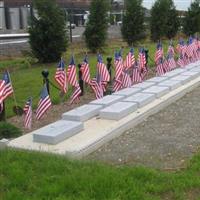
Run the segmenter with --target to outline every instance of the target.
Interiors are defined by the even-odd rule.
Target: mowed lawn
[[[69,160],[65,157],[28,151],[1,150],[0,153],[0,199],[3,200],[163,200],[167,199],[174,200],[188,200],[199,199],[200,195],[200,155],[196,155],[188,164],[188,168],[182,171],[170,172],[163,172],[156,170],[143,167],[129,167],[127,166],[115,167],[87,161],[75,161]]]
[[[31,64],[30,59],[26,57],[19,58],[12,58],[8,60],[0,60],[0,77],[5,69],[9,70],[12,82],[16,97],[17,105],[23,107],[28,97],[33,96],[33,107],[36,108],[39,99],[39,95],[42,88],[43,83],[43,79],[41,73],[43,69],[48,69],[49,73],[49,78],[51,82],[57,86],[54,80],[55,70],[56,72],[57,63],[43,64],[37,63]],[[122,47],[123,47],[123,58],[125,58],[127,53],[131,49],[124,42],[118,41],[114,41],[107,45],[104,49],[102,54],[103,56],[104,63],[106,63],[106,58],[111,55],[112,59],[112,63],[114,66],[114,52]],[[73,51],[75,59],[76,64],[81,63],[84,57],[84,55],[87,50],[83,44],[77,44],[73,45],[73,48],[70,47],[67,53],[66,52],[63,56],[67,68],[68,65]],[[144,47],[149,49],[149,57],[150,55],[149,64],[150,67],[154,67],[153,61],[156,48],[156,44],[152,42],[145,40],[135,48],[135,56],[137,59],[138,51],[138,47]],[[90,69],[92,77],[94,77],[96,72],[97,54],[88,54],[89,58]],[[6,114],[8,118],[14,115],[12,108],[15,104],[14,98],[12,97],[6,100]],[[58,90],[52,86],[50,90],[50,95],[53,103],[57,104],[61,101]],[[167,51],[169,41],[163,41],[163,46],[166,53],[166,49]],[[66,100],[70,97],[71,93],[71,87],[65,97]]]

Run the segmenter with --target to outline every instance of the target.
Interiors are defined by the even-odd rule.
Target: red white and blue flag
[[[47,89],[46,84],[45,84],[41,92],[40,98],[36,112],[36,119],[38,120],[42,118],[43,116],[52,105]]]
[[[102,57],[99,53],[97,60],[98,60],[97,67],[97,69],[98,73],[101,78],[102,82],[103,81],[109,82],[110,80],[110,75],[105,64],[104,65]]]
[[[155,55],[155,61],[156,65],[159,64],[160,64],[160,60],[163,58],[164,54],[162,46],[163,45],[159,42],[157,45],[157,49]]]
[[[90,82],[90,70],[88,60],[87,54],[84,59],[82,64],[81,65],[82,79],[84,82],[89,84]]]
[[[23,110],[24,112],[24,127],[28,129],[31,129],[32,123],[32,98],[29,98],[26,103]]]
[[[70,64],[68,65],[67,74],[67,79],[69,84],[75,87],[78,85],[77,77],[76,72],[76,67],[73,55],[71,58]]]
[[[131,68],[134,64],[135,63],[134,50],[135,49],[131,48],[127,56],[126,57],[125,62],[124,60],[124,65],[125,69],[127,69]]]
[[[0,98],[1,110],[4,110],[2,109],[3,107],[3,102],[6,98],[12,94],[13,94],[13,88],[11,83],[10,76],[8,71],[6,71],[3,75],[2,81],[1,79],[0,82]]]
[[[60,87],[61,91],[64,91],[62,92],[67,93],[67,77],[66,73],[65,66],[63,59],[61,59],[57,67],[56,73],[54,79],[55,77],[55,80],[58,84]]]
[[[72,94],[70,103],[73,103],[79,100],[80,100],[81,90],[77,80],[76,69],[75,60],[74,62],[74,58],[72,55],[70,63],[68,67],[67,74],[68,83],[75,88],[74,89],[74,90]]]

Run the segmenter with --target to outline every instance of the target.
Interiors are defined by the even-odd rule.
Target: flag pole
[[[19,115],[18,109],[17,102],[15,94],[14,89],[13,90],[13,97],[16,108],[17,115]],[[14,87],[13,86],[10,74],[8,69],[5,71],[7,71],[10,81],[12,88]]]

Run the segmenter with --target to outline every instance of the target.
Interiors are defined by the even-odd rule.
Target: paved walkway
[[[197,88],[179,100],[158,113],[150,117],[140,124],[132,129],[129,130],[119,137],[106,144],[96,151],[88,156],[87,159],[98,160],[116,165],[126,164],[133,165],[141,164],[143,165],[161,169],[175,169],[185,167],[188,161],[198,149],[200,145],[200,88]]]

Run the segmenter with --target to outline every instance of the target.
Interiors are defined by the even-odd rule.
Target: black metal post
[[[49,81],[48,77],[49,75],[49,71],[46,69],[42,71],[43,80],[43,84],[46,84],[47,90],[49,95],[50,93]]]
[[[3,100],[3,108],[1,107],[2,105],[0,104],[0,121],[6,121],[6,117],[5,108],[5,103]]]
[[[82,73],[81,68],[81,64],[78,64],[79,72],[78,71],[79,84],[81,91],[81,96],[85,95],[84,94],[84,83],[82,79]]]

